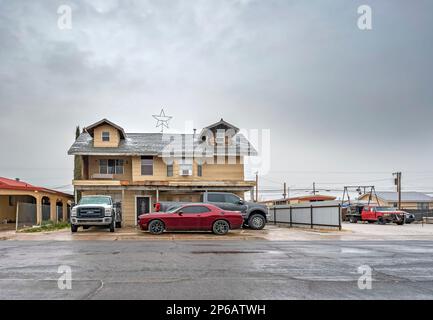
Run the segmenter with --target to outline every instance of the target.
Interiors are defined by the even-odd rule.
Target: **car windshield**
[[[379,211],[394,211],[397,209],[390,207],[376,207],[376,210]]]
[[[111,201],[109,197],[84,197],[79,201],[79,205],[95,205],[99,204],[106,205],[110,205],[111,203]]]

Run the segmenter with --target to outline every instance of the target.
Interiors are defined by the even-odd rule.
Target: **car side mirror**
[[[180,211],[179,210],[178,215],[182,216],[183,212],[184,211]]]
[[[245,203],[244,200],[241,199],[237,202],[241,205],[243,205]]]

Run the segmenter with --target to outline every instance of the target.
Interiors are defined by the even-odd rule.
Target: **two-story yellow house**
[[[76,199],[79,191],[82,195],[93,195],[98,194],[111,195],[114,201],[122,202],[123,224],[131,226],[136,225],[138,215],[152,211],[153,204],[159,201],[198,201],[201,193],[205,191],[222,191],[235,193],[242,197],[248,191],[252,192],[255,185],[255,181],[244,181],[244,156],[257,156],[257,152],[247,139],[240,133],[238,128],[222,120],[205,128],[200,133],[184,134],[156,133],[127,133],[119,126],[105,119],[85,128],[69,150],[67,154],[81,157],[82,165],[81,179],[73,181]]]

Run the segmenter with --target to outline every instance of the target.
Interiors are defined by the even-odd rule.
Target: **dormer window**
[[[110,140],[110,132],[107,131],[103,131],[102,134],[102,141],[105,142],[109,142]]]

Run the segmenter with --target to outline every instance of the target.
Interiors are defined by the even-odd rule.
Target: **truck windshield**
[[[79,205],[95,205],[99,204],[106,205],[111,205],[111,199],[108,197],[84,197],[79,201]]]

